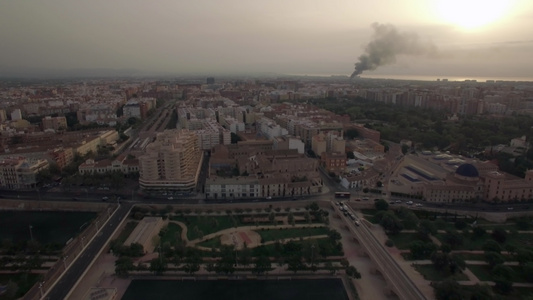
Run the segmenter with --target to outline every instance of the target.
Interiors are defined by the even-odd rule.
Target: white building
[[[239,177],[237,178],[207,178],[205,185],[205,194],[208,199],[238,199],[255,198],[260,197],[260,184],[256,178]]]
[[[22,114],[20,109],[16,109],[11,112],[11,120],[15,121],[17,120],[21,120],[22,118]]]

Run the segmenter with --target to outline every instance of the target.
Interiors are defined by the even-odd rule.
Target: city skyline
[[[421,45],[431,45],[431,55],[417,51],[398,51],[392,59],[372,70],[363,71],[362,76],[397,76],[472,77],[531,78],[533,40],[526,29],[533,26],[533,4],[525,0],[505,1],[433,1],[411,0],[400,3],[389,3],[385,1],[362,3],[341,0],[333,3],[318,1],[265,2],[215,1],[202,0],[191,3],[164,1],[132,3],[121,0],[110,3],[102,1],[76,2],[59,0],[50,2],[26,1],[7,1],[0,3],[0,26],[6,30],[0,31],[0,76],[39,76],[55,74],[77,74],[91,69],[95,75],[104,75],[112,70],[125,75],[226,74],[272,73],[277,74],[335,74],[349,76],[369,43],[377,38],[375,24],[392,27],[402,36],[412,37]]]

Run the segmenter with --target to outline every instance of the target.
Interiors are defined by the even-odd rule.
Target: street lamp
[[[313,243],[311,246],[312,254],[311,252],[312,265],[314,265],[314,252],[315,246]]]
[[[31,224],[30,223],[29,228],[31,240],[32,242],[33,240],[32,228],[33,228]]]
[[[65,256],[64,255],[63,260],[65,271],[67,269],[66,260],[68,257],[69,256]]]
[[[42,299],[44,296],[44,294],[42,288],[45,282],[43,281],[39,283],[39,288],[41,296]]]
[[[85,236],[83,236],[81,237],[82,249],[85,247],[84,242]]]
[[[100,221],[96,220],[95,224],[98,232],[99,229],[99,222]]]

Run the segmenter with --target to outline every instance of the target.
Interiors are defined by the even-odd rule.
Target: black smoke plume
[[[435,46],[429,42],[420,42],[417,33],[398,32],[395,26],[388,24],[373,23],[374,34],[373,39],[365,48],[365,53],[360,56],[358,61],[355,65],[355,69],[351,76],[351,79],[367,70],[375,70],[380,66],[395,63],[396,59],[396,55],[424,55],[431,56],[436,54],[437,50]]]

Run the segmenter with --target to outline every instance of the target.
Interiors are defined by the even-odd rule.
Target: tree
[[[384,211],[388,210],[389,204],[386,200],[382,199],[377,199],[379,200],[374,203],[376,209],[380,211]]]
[[[460,286],[455,280],[451,279],[446,279],[434,285],[434,290],[435,296],[437,300],[455,300],[464,299],[460,291]]]
[[[258,274],[263,274],[271,270],[271,263],[268,257],[264,255],[261,255],[257,257],[254,262],[254,267],[252,271],[253,273]]]
[[[505,294],[510,294],[512,291],[512,282],[508,279],[500,278],[498,278],[494,280],[494,289],[497,293],[507,295]]]
[[[524,278],[529,282],[533,282],[533,262],[527,262],[522,266],[522,270],[521,271]]]
[[[149,266],[150,271],[157,275],[159,275],[163,273],[166,269],[167,265],[166,260],[162,257],[160,256],[159,258],[155,258],[150,261],[150,268]]]
[[[274,212],[271,212],[268,217],[268,218],[271,223],[275,223],[275,217],[276,217]]]
[[[529,250],[522,249],[518,250],[515,256],[515,258],[518,262],[520,266],[522,266],[526,264],[526,263],[533,262],[533,251]]]
[[[232,132],[231,133],[231,144],[237,144],[239,140],[240,141],[242,140],[240,136]]]
[[[247,247],[247,245],[245,242],[243,248],[239,253],[238,261],[240,265],[247,266],[251,263],[252,253],[251,249]]]
[[[345,268],[347,268],[349,265],[349,263],[347,259],[346,258],[342,258],[340,262],[341,265]]]
[[[398,234],[403,228],[403,227],[400,221],[396,215],[394,213],[387,211],[383,216],[381,219],[380,224],[385,230],[388,234],[393,234],[391,235]]]
[[[405,144],[404,143],[401,147],[402,154],[405,154],[403,155],[407,154],[407,153],[409,150],[409,146]]]
[[[491,268],[494,268],[496,265],[503,264],[504,261],[505,263],[505,260],[501,254],[496,252],[485,252],[484,257],[485,260]]]
[[[437,250],[437,246],[431,242],[426,243],[421,241],[412,241],[409,246],[410,254],[410,258],[415,260],[422,259],[426,259],[430,257],[433,252]]]
[[[187,253],[190,254],[186,257],[184,267],[185,272],[190,273],[188,274],[193,274],[200,270],[200,264],[202,260],[198,254],[199,253],[194,252],[192,253]]]
[[[431,260],[435,269],[442,271],[448,270],[452,275],[458,271],[463,270],[466,266],[465,262],[458,256],[453,255],[449,253],[435,251],[431,256]]]
[[[463,220],[457,220],[454,224],[455,228],[459,230],[462,230],[468,226],[468,224]]]
[[[357,129],[347,129],[344,134],[344,136],[348,139],[353,139],[358,137],[359,135]]]
[[[529,229],[531,226],[532,222],[529,218],[525,217],[521,217],[516,220],[516,226],[517,226],[519,230],[523,230],[524,231],[529,230]],[[533,150],[529,150],[532,151],[533,151]]]
[[[288,220],[287,218],[289,224],[292,224],[290,225],[295,226],[295,221],[294,216],[292,212],[289,212],[288,217],[287,215]]]
[[[500,244],[493,240],[488,240],[483,244],[482,249],[486,252],[491,252],[500,253],[502,249],[501,248]]]
[[[507,237],[507,233],[505,230],[498,228],[497,228],[492,231],[491,236],[494,240],[501,244],[505,243]]]
[[[476,284],[470,288],[470,300],[492,300],[496,299],[491,287],[487,285],[482,285]]]
[[[443,241],[449,245],[450,245],[451,248],[454,249],[458,246],[462,245],[463,243],[463,238],[461,234],[454,230],[450,230],[446,232],[443,237]]]
[[[288,268],[288,270],[292,271],[295,273],[300,270],[303,270],[305,267],[300,256],[293,256],[289,258],[287,262]]]
[[[134,267],[132,258],[123,256],[123,257],[118,258],[115,262],[115,273],[119,276],[128,276],[130,271],[134,270],[135,266]]]
[[[352,278],[356,279],[360,279],[361,278],[361,274],[358,271],[354,266],[349,265],[345,270],[346,274],[347,275]]]
[[[483,237],[486,233],[486,230],[484,228],[477,226],[473,228],[472,237],[473,240]]]
[[[514,272],[512,268],[508,266],[500,264],[494,267],[491,272],[493,278],[497,278],[509,280],[514,276]]]

